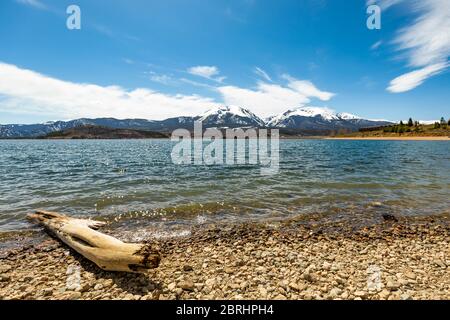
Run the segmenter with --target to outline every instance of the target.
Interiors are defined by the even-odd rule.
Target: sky
[[[325,107],[341,112],[349,112],[368,119],[408,119],[431,120],[450,117],[450,1],[446,0],[223,0],[107,0],[0,0],[0,124],[15,123],[32,123],[88,117],[100,117],[162,119],[179,116],[198,115],[213,107],[224,105],[237,105],[248,109],[263,118],[303,106]],[[377,5],[381,10],[381,29],[369,29],[367,7]],[[80,9],[81,29],[69,29],[66,22],[73,12],[67,12],[68,5],[77,5]]]

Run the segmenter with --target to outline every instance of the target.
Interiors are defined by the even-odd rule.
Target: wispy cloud
[[[149,78],[151,81],[166,85],[168,85],[174,83],[174,79],[169,75],[165,74],[159,74],[155,72],[151,71],[149,73]]]
[[[405,0],[367,0],[367,4],[368,6],[371,5],[376,4],[380,6],[383,10],[390,8],[390,7],[403,1]]]
[[[397,4],[402,3],[408,7],[417,16],[411,25],[406,26],[400,30],[394,40],[401,57],[406,57],[409,68],[417,68],[392,80],[388,90],[395,93],[408,91],[415,88],[431,77],[443,72],[449,67],[448,60],[450,53],[450,0],[369,0],[368,3],[373,4],[379,4],[383,9],[387,9]]]
[[[13,65],[0,62],[0,110],[8,112],[37,115],[45,115],[52,118],[67,119],[83,117],[96,117],[137,118],[160,119],[182,115],[196,115],[217,104],[213,99],[197,95],[166,94],[146,88],[138,88],[130,90],[117,86],[101,86],[94,84],[64,81]]]
[[[226,77],[222,76],[219,76],[220,72],[218,68],[215,66],[195,66],[188,69],[187,68],[187,72],[193,75],[201,77],[218,82],[224,82],[222,81],[226,79]]]
[[[412,25],[401,30],[399,36],[395,39],[395,43],[399,46],[399,50],[404,50],[408,55],[409,65],[413,67],[422,67],[437,63],[446,62],[450,54],[450,1],[446,0],[421,0],[419,1],[412,1],[413,9],[419,13],[419,16]]]
[[[208,84],[184,78],[182,78],[178,79],[182,82],[198,87],[201,87],[215,90],[217,88],[214,86],[212,86]]]
[[[375,50],[379,48],[383,43],[383,42],[384,41],[380,40],[378,41],[373,44],[372,45],[370,48],[371,50]]]
[[[17,0],[15,1],[21,4],[27,5],[40,9],[45,9],[48,7],[45,4],[38,0]]]
[[[327,101],[331,99],[335,94],[333,93],[319,90],[312,82],[305,80],[298,80],[294,78],[287,74],[281,76],[288,81],[288,87],[302,94],[307,97],[312,97],[317,98],[323,101]]]
[[[392,80],[387,90],[393,93],[399,93],[409,91],[417,87],[422,84],[425,80],[434,75],[438,74],[447,68],[450,65],[447,63],[437,63],[402,75]]]
[[[265,80],[268,81],[272,82],[272,80],[270,76],[262,69],[258,67],[255,67],[254,72],[259,76]]]

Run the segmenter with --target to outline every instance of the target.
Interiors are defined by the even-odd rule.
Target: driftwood
[[[54,212],[38,211],[33,214],[29,214],[28,218],[41,224],[63,242],[83,256],[98,265],[101,269],[109,271],[140,272],[144,272],[148,269],[158,267],[160,260],[160,255],[158,251],[151,249],[148,245],[140,244],[125,243],[113,237],[94,230],[105,224],[105,223],[91,220],[73,218]]]

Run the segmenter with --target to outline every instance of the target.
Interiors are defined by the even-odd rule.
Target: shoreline
[[[83,299],[92,300],[103,299],[139,300],[172,299],[278,299],[282,300],[315,299],[450,299],[450,255],[448,242],[450,227],[447,215],[438,217],[400,218],[396,221],[389,220],[370,226],[355,227],[336,224],[320,225],[314,222],[294,221],[280,225],[249,224],[213,226],[205,230],[193,230],[191,236],[183,238],[152,240],[151,244],[158,247],[162,255],[161,265],[144,275],[106,272],[59,242],[47,236],[40,243],[11,251],[0,259],[0,299]]]
[[[397,141],[450,141],[450,137],[444,136],[434,136],[436,137],[431,136],[427,137],[426,136],[420,137],[406,136],[404,137],[327,137],[323,139],[328,140],[376,140]]]
[[[278,139],[283,140],[374,140],[397,141],[450,141],[450,137],[445,136],[413,137],[342,137],[320,136],[283,136]],[[170,136],[166,138],[92,138],[80,139],[58,138],[0,138],[0,141],[67,141],[83,141],[90,140],[88,141],[103,140],[113,141],[118,140],[170,140]]]

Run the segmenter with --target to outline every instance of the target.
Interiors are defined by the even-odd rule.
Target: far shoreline
[[[392,141],[450,141],[450,137],[446,136],[399,136],[397,137],[326,137],[323,139],[328,140],[379,140],[379,141],[383,140]]]
[[[355,140],[392,141],[450,141],[450,137],[443,136],[429,137],[341,137],[319,136],[297,136],[293,137],[283,136],[278,139],[283,140]],[[170,140],[170,137],[150,138],[72,138],[31,138],[0,138],[0,141],[72,141],[95,140],[99,141],[104,140],[108,141],[127,140]],[[224,140],[228,140],[225,137]]]

